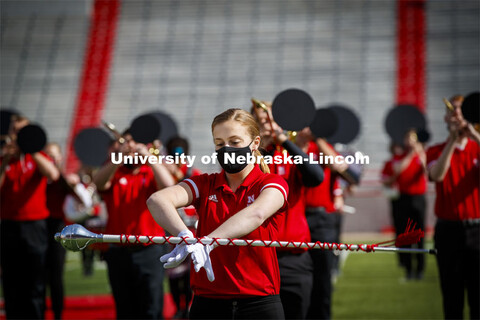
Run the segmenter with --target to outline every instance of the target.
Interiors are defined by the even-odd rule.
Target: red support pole
[[[425,112],[425,98],[426,94],[425,73],[426,68],[425,55],[425,10],[426,0],[397,0],[397,77],[396,100],[396,104],[412,104],[418,106],[421,112]]]
[[[72,118],[72,122],[67,142],[66,169],[67,172],[73,172],[79,168],[79,161],[76,156],[73,147],[74,139],[78,132],[87,127],[96,126],[100,124],[109,80],[110,67],[113,53],[117,22],[119,16],[120,0],[95,0],[94,6],[84,60],[83,70],[80,83],[75,107]]]

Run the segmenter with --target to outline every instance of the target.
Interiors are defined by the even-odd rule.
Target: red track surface
[[[63,315],[63,319],[115,319],[115,309],[113,297],[110,295],[90,295],[88,296],[74,296],[66,297],[65,302],[65,306]],[[176,308],[170,294],[166,294],[164,297],[164,310],[163,314],[165,319],[171,319],[176,312]],[[48,298],[47,303],[46,319],[53,319],[53,314],[50,308],[50,301]],[[5,319],[3,300],[0,303],[0,319]]]

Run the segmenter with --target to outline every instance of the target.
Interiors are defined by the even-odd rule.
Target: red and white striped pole
[[[65,227],[62,232],[55,235],[55,239],[61,243],[66,249],[74,251],[79,251],[91,244],[96,243],[140,244],[177,244],[181,243],[190,244],[200,243],[206,245],[215,244],[221,246],[241,246],[264,247],[287,248],[300,248],[330,250],[338,250],[372,252],[395,252],[418,253],[424,253],[435,254],[437,250],[431,249],[399,248],[397,247],[383,246],[380,244],[352,244],[336,243],[314,242],[302,242],[284,241],[262,240],[232,239],[210,238],[195,238],[154,236],[140,235],[120,235],[96,234],[89,231],[80,225],[76,224]]]

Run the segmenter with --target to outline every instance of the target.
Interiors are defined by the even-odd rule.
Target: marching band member
[[[145,203],[149,196],[159,189],[173,185],[174,181],[172,176],[162,164],[137,165],[121,165],[108,162],[94,175],[94,182],[107,207],[108,217],[105,233],[147,234],[160,236],[164,235],[164,230],[158,226],[152,218]],[[105,255],[105,259],[107,263],[109,279],[116,305],[117,318],[122,319],[128,318],[157,319],[162,318],[163,304],[163,283],[164,273],[158,260],[163,253],[163,246],[150,245],[132,246],[119,246],[111,245]],[[127,130],[123,135],[125,141],[122,145],[114,141],[113,151],[129,154],[136,152],[144,156],[151,155],[145,145],[135,142]]]
[[[198,169],[192,166],[187,166],[186,163],[180,162],[175,164],[166,166],[175,178],[177,182],[179,182],[192,176],[200,175],[202,172]],[[189,145],[188,141],[184,138],[178,136],[170,139],[166,146],[168,154],[172,156],[179,155],[189,155]]]
[[[48,238],[47,261],[47,283],[49,287],[52,307],[55,319],[61,319],[64,305],[64,292],[63,277],[66,252],[62,245],[54,240],[54,235],[65,227],[65,219],[63,206],[66,196],[71,192],[66,183],[76,184],[80,181],[77,175],[69,175],[68,181],[61,178],[56,181],[48,181],[46,190],[47,194],[47,205],[50,215],[47,220]],[[47,143],[44,150],[46,154],[52,159],[56,167],[60,170],[63,159],[60,146],[56,143]]]
[[[448,111],[444,119],[450,132],[446,142],[430,147],[427,151],[427,167],[430,180],[434,181],[436,190],[435,213],[437,217],[434,240],[438,251],[437,258],[443,301],[443,311],[446,319],[463,319],[463,314],[465,289],[466,288],[471,319],[478,319],[480,315],[479,275],[480,247],[480,221],[479,192],[480,134],[473,128],[472,124],[466,122],[461,111],[463,97],[457,96],[451,99],[454,110]]]
[[[339,217],[343,203],[343,192],[337,179],[336,170],[339,167],[344,170],[344,166],[333,164],[331,166],[321,165],[324,172],[324,180],[319,186],[307,188],[305,194],[306,208],[305,213],[313,242],[319,241],[332,243],[339,242],[338,228],[336,226],[339,222]],[[334,268],[335,258],[333,251],[329,250],[310,250],[309,252],[312,258],[314,268],[313,279],[313,285],[311,293],[311,299],[307,315],[307,319],[331,319],[332,272]],[[308,127],[297,134],[296,143],[303,151],[312,156],[314,160],[318,160],[320,152],[328,152],[325,150],[321,150],[318,144],[314,142],[314,137]],[[322,139],[321,146],[325,144],[334,151],[332,146]]]
[[[193,297],[192,291],[190,285],[190,268],[191,260],[188,256],[181,265],[175,268],[166,269],[169,280],[169,285],[171,293],[177,309],[174,319],[183,319],[188,317],[188,309]],[[175,178],[177,183],[185,179],[202,174],[200,170],[192,166],[188,166],[181,162],[167,166]],[[170,139],[167,144],[167,151],[169,155],[189,155],[189,143],[185,138],[177,136]],[[183,221],[190,230],[195,234],[195,227],[198,217],[195,209],[192,205],[190,207],[178,209]]]
[[[401,212],[399,209],[399,190],[397,182],[397,176],[393,169],[393,162],[404,153],[404,149],[402,145],[398,143],[391,141],[389,148],[390,153],[391,157],[385,162],[381,172],[380,178],[383,186],[383,191],[384,195],[388,198],[390,203],[390,207],[391,217],[395,231],[397,235],[402,231],[401,216]],[[404,255],[397,254],[399,266],[404,267],[403,259]],[[403,226],[404,231],[405,226]]]
[[[52,309],[55,319],[61,319],[64,306],[64,287],[63,278],[66,250],[54,238],[55,234],[61,231],[65,226],[65,222],[80,222],[91,216],[84,213],[88,211],[93,211],[92,192],[81,183],[81,179],[79,175],[75,173],[71,173],[67,175],[60,173],[60,178],[56,181],[48,181],[46,190],[47,194],[47,207],[51,215],[47,218],[48,238],[47,261],[47,283],[50,293]],[[63,157],[59,143],[51,142],[45,146],[44,151],[53,161],[56,167],[61,171],[61,167],[63,163]],[[73,217],[83,219],[70,221]],[[85,254],[86,250],[82,250],[82,255]],[[77,208],[83,208],[79,211]],[[82,210],[81,214],[77,213]]]
[[[258,127],[253,117],[246,111],[239,109],[230,109],[214,117],[212,125],[212,133],[219,163],[223,169],[220,173],[200,175],[186,179],[177,185],[160,191],[151,196],[148,201],[148,206],[155,220],[170,233],[183,237],[193,237],[175,209],[193,204],[199,216],[197,237],[220,238],[277,239],[277,230],[282,216],[281,212],[287,207],[288,187],[284,180],[276,175],[268,174],[268,168],[263,164],[225,162],[225,157],[230,155],[238,160],[240,156],[259,156],[260,136]],[[211,245],[194,244],[189,245],[178,243],[172,252],[162,257],[161,261],[169,268],[178,266],[190,253],[196,273],[192,272],[191,281],[194,297],[190,311],[190,319],[206,318],[211,319],[283,319],[284,315],[279,295],[280,287],[280,278],[275,249],[266,247],[218,247]]]
[[[14,138],[4,146],[1,159],[0,179],[1,257],[2,280],[6,318],[43,319],[45,307],[45,277],[47,242],[47,219],[49,215],[46,200],[46,194],[47,180],[56,181],[60,175],[59,171],[43,152],[36,152],[32,154],[22,154]],[[29,123],[28,119],[20,116],[14,116],[10,125],[9,137],[16,137],[18,131]]]
[[[397,236],[403,232],[406,228],[409,220],[419,228],[424,230],[424,226],[426,210],[426,199],[425,194],[427,190],[426,161],[426,155],[422,143],[418,141],[416,131],[412,129],[405,134],[403,146],[405,151],[401,154],[394,157],[392,164],[392,169],[399,192],[399,197],[396,203],[397,208],[396,212],[397,216],[396,218],[397,222],[396,231]],[[407,281],[414,278],[422,279],[425,266],[425,256],[421,254],[400,253],[400,261],[406,272]],[[418,243],[418,248],[423,248],[424,244],[423,238]],[[416,266],[411,265],[416,259]]]
[[[319,185],[324,179],[322,167],[305,162],[301,164],[293,164],[285,163],[269,165],[271,171],[281,176],[288,184],[290,191],[288,199],[289,206],[283,223],[279,227],[279,239],[292,241],[309,242],[311,238],[305,212],[305,199],[304,195],[306,188]],[[313,279],[313,263],[307,249],[277,249],[280,270],[281,284],[280,294],[286,318],[291,319],[305,319],[309,308]],[[267,112],[263,111],[254,113],[261,128],[261,134],[266,152],[275,157],[281,156],[284,151],[293,156],[301,155],[304,160],[308,156],[290,140],[279,125],[275,122],[271,113],[271,103],[263,102],[267,107],[271,123],[268,119]],[[255,104],[252,110],[257,112]],[[276,147],[281,145],[281,149]]]

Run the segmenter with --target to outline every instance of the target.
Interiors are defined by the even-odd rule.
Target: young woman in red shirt
[[[177,185],[154,193],[146,202],[156,222],[171,233],[183,237],[193,237],[175,210],[192,204],[196,208],[199,218],[196,237],[221,238],[268,239],[277,239],[278,220],[287,203],[288,187],[284,180],[278,176],[268,173],[268,167],[251,163],[235,164],[224,163],[226,154],[233,155],[237,160],[239,156],[260,155],[258,150],[260,143],[259,129],[253,117],[246,111],[239,109],[230,109],[215,117],[212,124],[213,141],[216,147],[218,161],[224,170],[220,173],[200,175],[186,179]],[[190,311],[190,318],[228,319],[284,319],[283,310],[279,296],[280,278],[275,248],[262,247],[243,247],[194,244],[188,245],[183,243],[177,245],[173,251],[160,259],[166,268],[176,267],[191,253],[194,268],[196,272],[192,272],[191,283],[194,297]]]

